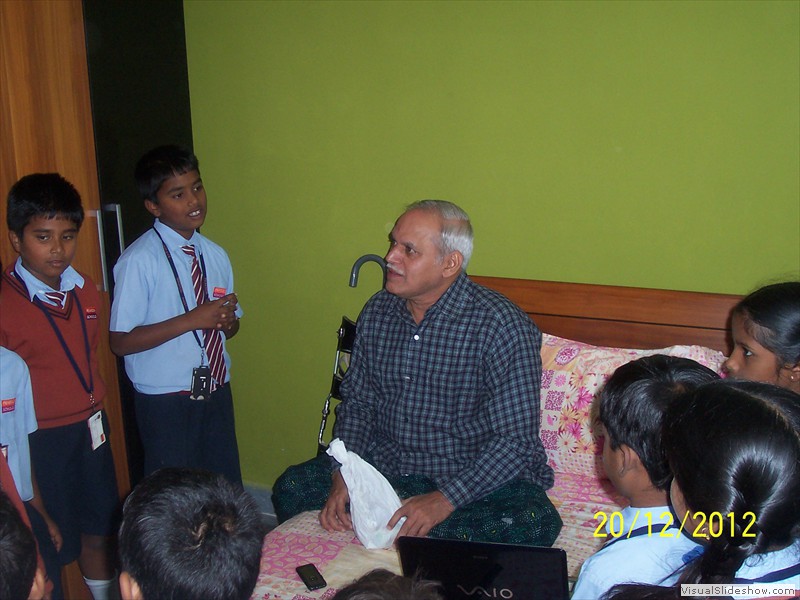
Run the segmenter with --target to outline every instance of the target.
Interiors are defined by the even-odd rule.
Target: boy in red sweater
[[[77,247],[77,237],[84,215],[79,193],[69,182],[56,173],[23,176],[9,191],[7,214],[10,242],[20,258],[4,270],[1,283],[0,344],[20,355],[29,367],[39,429],[30,436],[31,461],[45,507],[61,531],[63,542],[58,555],[62,565],[77,560],[94,600],[104,600],[115,586],[112,544],[118,505],[117,485],[108,435],[108,422],[103,409],[105,387],[100,375],[97,352],[100,330],[98,316],[101,300],[94,283],[71,266]],[[46,535],[36,535],[40,546],[53,543]],[[62,590],[54,590],[55,598]]]

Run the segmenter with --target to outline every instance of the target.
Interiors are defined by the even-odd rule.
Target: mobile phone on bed
[[[310,592],[311,591],[326,587],[327,583],[314,564],[309,563],[297,567],[296,571],[301,579]]]

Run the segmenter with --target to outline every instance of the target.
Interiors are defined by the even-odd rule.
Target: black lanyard
[[[186,313],[190,312],[174,261],[167,246],[159,232],[153,226],[153,230],[161,240],[163,249],[172,270],[182,304]],[[200,255],[199,259],[201,268],[204,296],[207,296],[206,287],[206,271],[203,257]],[[203,352],[201,352],[203,362],[205,359],[205,349],[203,344],[198,335],[196,330],[191,330],[199,346]]]
[[[91,362],[90,345],[85,320],[85,316],[77,293],[73,290],[64,293],[69,297],[71,293],[76,304],[81,325],[88,370],[88,383],[75,359],[60,330],[56,324],[47,306],[40,300],[38,296],[34,296],[33,303],[43,312],[62,347],[66,355],[84,390],[89,394],[90,403],[90,407],[94,413],[95,407],[95,402],[93,394],[93,376]],[[17,273],[15,268],[14,274],[27,291],[27,286],[21,276]]]
[[[602,547],[604,549],[609,547],[621,540],[643,536],[648,536],[652,535],[654,525],[657,526],[663,524],[653,523],[638,528],[628,532],[629,533],[619,537],[614,537],[608,540]],[[673,522],[667,526],[662,528],[661,532],[671,529],[677,529]]]
[[[735,578],[733,583],[741,585],[747,584],[770,583],[774,583],[781,582],[799,574],[800,574],[800,563],[798,563],[788,567],[768,573],[753,579],[741,578]]]

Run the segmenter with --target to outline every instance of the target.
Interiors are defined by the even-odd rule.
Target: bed
[[[731,309],[741,297],[731,295],[479,276],[470,277],[476,282],[499,291],[523,309],[543,331],[542,423],[541,436],[556,476],[556,485],[547,493],[562,516],[564,526],[554,546],[567,550],[570,577],[575,578],[583,561],[601,546],[603,539],[596,536],[598,511],[612,512],[625,505],[605,476],[592,432],[591,402],[596,390],[617,366],[638,357],[659,352],[691,358],[718,370],[730,349],[729,322]],[[260,576],[252,597],[261,600],[283,600],[330,599],[337,589],[373,568],[382,567],[400,573],[399,561],[394,550],[365,550],[352,533],[326,533],[319,525],[314,511],[291,518],[269,533],[264,541]],[[327,581],[326,588],[309,593],[294,572],[296,566],[309,562],[315,563]]]

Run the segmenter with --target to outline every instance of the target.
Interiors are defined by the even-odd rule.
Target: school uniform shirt
[[[62,275],[60,290],[53,290],[25,269],[19,259],[16,263],[7,267],[2,277],[2,310],[0,314],[0,344],[16,353],[25,361],[30,373],[36,417],[40,429],[48,429],[76,423],[89,418],[93,412],[102,409],[105,395],[105,384],[101,377],[97,352],[100,336],[99,312],[103,306],[95,283],[69,266]],[[68,292],[62,305],[58,305],[43,296],[46,291]]]
[[[4,452],[19,495],[24,502],[33,499],[33,491],[31,479],[30,457],[28,435],[38,429],[35,413],[30,376],[26,363],[15,353],[0,345],[0,403],[1,407],[0,418],[0,446],[4,446]]]
[[[600,550],[583,563],[571,600],[596,600],[615,585],[625,583],[638,583],[664,585],[671,585],[677,581],[678,571],[684,566],[684,556],[699,548],[698,544],[679,531],[668,506],[642,508],[628,507],[621,510],[621,520],[609,518],[606,524],[607,541]],[[663,528],[671,523],[668,529]]]
[[[737,572],[733,583],[745,585],[773,584],[780,585],[800,591],[800,539],[793,544],[781,550],[752,556],[747,559]],[[748,595],[733,595],[732,597],[738,599],[763,598],[763,595],[756,596]]]
[[[212,301],[234,291],[233,274],[230,261],[224,249],[196,231],[188,240],[156,219],[153,229],[148,230],[126,249],[114,267],[115,288],[110,321],[110,331],[127,333],[139,326],[162,322],[186,312],[178,288],[179,283],[189,311],[197,306],[191,276],[191,258],[181,250],[183,245],[193,245],[198,258],[202,257],[205,268],[208,299]],[[187,332],[152,349],[128,355],[124,357],[126,372],[138,392],[151,395],[165,394],[190,390],[193,369],[209,362],[203,348],[203,331],[197,330],[200,345],[193,332]],[[230,356],[225,350],[224,355],[227,368],[226,383],[230,378]],[[178,274],[177,283],[165,250],[165,244]],[[237,318],[244,314],[238,306],[236,312]],[[223,348],[226,339],[223,333]]]

